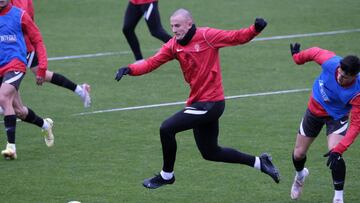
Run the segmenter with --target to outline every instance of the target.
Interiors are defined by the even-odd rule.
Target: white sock
[[[43,119],[43,124],[42,129],[47,130],[50,126],[50,125],[47,121]]]
[[[343,199],[343,190],[335,190],[334,195],[334,199],[344,200]]]
[[[138,64],[144,62],[146,60],[143,59],[139,59],[141,60],[137,60],[133,63],[135,64]]]
[[[83,90],[81,86],[79,85],[77,85],[75,91],[75,93],[79,95],[80,96],[82,96],[83,92]]]
[[[302,179],[304,176],[304,169],[300,171],[296,171],[296,176],[297,174],[298,179]]]
[[[261,170],[261,162],[259,158],[260,157],[255,157],[254,169],[255,167],[256,169]]]
[[[162,169],[160,173],[160,174],[163,179],[165,180],[169,180],[174,176],[174,172],[164,172]]]
[[[12,143],[7,143],[7,147],[8,147],[14,150],[15,152],[16,150],[16,145]]]

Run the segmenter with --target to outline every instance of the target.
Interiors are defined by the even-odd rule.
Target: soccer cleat
[[[85,108],[87,108],[91,106],[90,88],[90,85],[89,85],[85,83],[81,85],[83,91],[81,97],[82,100]]]
[[[344,200],[340,199],[335,199],[334,198],[333,203],[344,203]]]
[[[143,185],[145,187],[151,189],[155,189],[164,185],[169,184],[173,184],[175,181],[175,176],[168,180],[163,179],[161,175],[159,174],[158,174],[151,178],[149,178],[144,180]]]
[[[291,199],[296,200],[299,198],[302,192],[302,191],[306,177],[309,175],[309,172],[307,168],[304,168],[303,171],[303,177],[299,178],[297,174],[295,175],[293,185],[292,183],[291,192]]]
[[[1,151],[1,153],[4,157],[5,159],[9,160],[13,160],[17,158],[16,150],[15,145],[16,144],[12,144],[8,143],[7,142],[6,149]]]
[[[272,158],[269,154],[265,153],[262,153],[259,158],[260,158],[261,163],[261,171],[266,174],[267,174],[277,183],[279,183],[280,179],[280,174],[278,169],[274,166],[272,162]]]
[[[52,147],[54,144],[54,136],[52,130],[54,123],[53,125],[53,120],[49,118],[45,118],[44,120],[49,124],[49,128],[43,130],[44,134],[44,140],[46,144],[48,147]]]

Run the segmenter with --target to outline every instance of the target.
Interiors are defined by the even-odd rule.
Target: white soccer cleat
[[[299,178],[297,174],[295,175],[293,185],[292,183],[291,192],[291,199],[296,200],[299,198],[302,192],[302,191],[306,177],[309,175],[309,170],[306,168],[304,168],[303,173],[304,173],[302,178]]]
[[[90,85],[86,83],[85,83],[81,85],[83,91],[81,97],[82,100],[85,108],[87,108],[91,106],[90,88]]]
[[[45,118],[44,120],[49,124],[49,128],[48,129],[44,129],[43,132],[45,132],[44,135],[44,140],[46,144],[48,147],[52,147],[54,144],[54,136],[52,131],[53,125],[53,120],[49,118]]]
[[[16,149],[15,144],[13,144],[7,143],[6,148],[6,149],[1,151],[2,156],[3,155],[5,159],[9,160],[13,160],[17,158]]]
[[[343,199],[333,199],[333,203],[344,203]]]

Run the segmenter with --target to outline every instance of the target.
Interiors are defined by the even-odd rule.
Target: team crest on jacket
[[[197,42],[194,46],[194,48],[196,51],[197,52],[201,51],[200,50],[200,46]]]

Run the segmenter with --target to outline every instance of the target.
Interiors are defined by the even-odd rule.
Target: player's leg
[[[158,8],[158,2],[154,2],[150,4],[149,5],[145,13],[144,12],[144,17],[148,27],[151,34],[151,35],[164,42],[165,43],[172,38],[164,29],[162,26],[161,21],[161,20]]]
[[[139,5],[135,5],[130,2],[129,1],[126,11],[125,10],[124,22],[122,30],[133,53],[136,61],[142,60],[143,58],[141,51],[139,42],[137,37],[135,33],[135,28],[138,23],[140,20],[143,14],[141,10]]]
[[[344,160],[341,156],[341,158],[334,166],[331,170],[333,182],[334,192],[333,202],[340,203],[342,203],[344,198],[343,197],[346,172],[346,165]],[[328,149],[330,150],[334,148],[336,144],[338,144],[346,133],[346,132],[348,125],[348,121],[347,123],[348,118],[346,115],[345,117],[339,120],[335,120],[331,119],[326,123],[327,125],[327,130],[328,138],[327,136],[328,144]]]
[[[216,102],[197,102],[186,108],[176,113],[167,119],[163,122],[160,128],[160,137],[162,146],[163,158],[163,166],[160,174],[152,178],[144,180],[143,186],[149,188],[154,189],[163,185],[167,184],[171,184],[175,181],[174,172],[174,166],[176,157],[177,145],[175,137],[176,133],[190,129],[195,127],[203,122],[208,122],[212,119],[211,113],[214,106]],[[220,115],[216,118],[220,117],[221,113]]]
[[[309,174],[308,170],[305,166],[307,156],[307,152],[310,146],[320,132],[324,124],[324,119],[319,118],[314,115],[307,109],[301,122],[296,139],[295,147],[292,154],[292,158],[294,167],[296,172],[293,183],[291,189],[291,199],[298,199],[301,195],[304,184],[305,179]]]
[[[176,133],[179,132],[190,129],[194,126],[197,119],[201,117],[201,115],[197,115],[199,116],[184,113],[187,109],[183,109],[164,121],[160,128],[160,135],[162,147],[163,157],[163,165],[162,169],[159,174],[154,177],[149,178],[144,180],[143,186],[151,189],[155,189],[164,185],[169,184],[173,184],[175,181],[174,170],[174,166],[176,157],[177,145],[175,137]]]
[[[269,175],[275,182],[279,183],[280,179],[280,175],[278,169],[272,164],[271,157],[267,153],[263,153],[260,157],[247,154],[231,148],[218,146],[219,124],[218,118],[216,120],[201,124],[193,129],[195,139],[197,146],[201,153],[204,159],[211,161],[223,162],[230,163],[237,163],[247,165],[251,167],[255,168]]]
[[[79,85],[70,80],[66,77],[65,76],[58,73],[55,73],[51,71],[47,70],[46,73],[45,77],[45,81],[70,90],[74,92],[78,95],[79,95],[83,102],[85,108],[86,107],[90,107],[91,103],[90,90],[90,85],[86,83]],[[38,68],[38,60],[37,56],[35,52],[29,52],[27,56],[28,66],[32,72],[36,75],[37,70]]]
[[[52,129],[53,127],[53,123],[52,119],[48,118],[43,119],[37,115],[36,114],[32,109],[23,105],[19,92],[17,92],[14,98],[13,103],[13,104],[17,117],[21,119],[22,121],[33,124],[39,127],[43,130],[44,134],[44,140],[47,146],[50,147],[54,145],[54,137]]]
[[[16,93],[20,85],[21,81],[24,76],[24,73],[16,71],[11,71],[6,73],[1,79],[0,94],[0,104],[4,111],[4,122],[7,138],[7,142],[6,149],[1,151],[1,154],[7,159],[15,159],[17,158],[15,142],[16,122],[16,118],[15,111],[13,107],[13,101]]]

